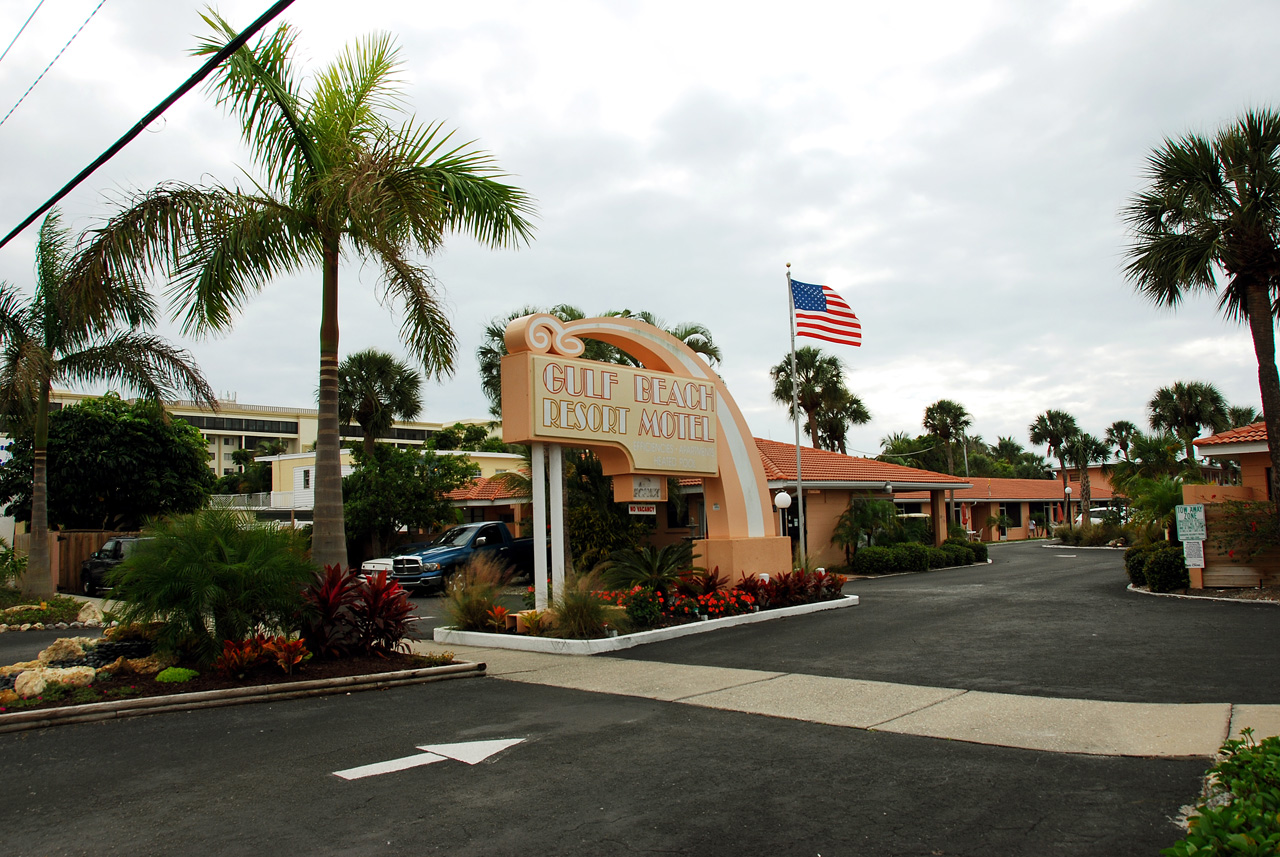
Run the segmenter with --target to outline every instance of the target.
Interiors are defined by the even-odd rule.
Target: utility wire
[[[94,16],[107,0],[100,0],[93,10],[68,41],[17,101],[0,120],[0,126],[2,126],[51,68]]]
[[[165,112],[175,102],[202,81],[219,65],[241,47],[258,31],[292,4],[295,0],[279,0],[256,20],[203,65],[197,72],[154,108],[126,133],[69,182],[0,241],[0,248],[4,247],[16,236],[73,190],[82,182],[135,138],[151,123]]]
[[[3,53],[0,53],[0,61],[3,61],[4,58],[15,43],[44,2],[44,0],[39,0],[35,7],[26,20],[22,25],[9,44],[5,49]]]

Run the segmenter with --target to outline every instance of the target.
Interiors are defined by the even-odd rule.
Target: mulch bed
[[[1198,589],[1194,588],[1182,590],[1182,594],[1193,596],[1211,597],[1247,601],[1263,601],[1280,602],[1280,587],[1274,586],[1260,587],[1217,589]]]
[[[144,676],[128,673],[119,673],[108,678],[102,672],[92,686],[96,698],[73,699],[69,696],[54,700],[45,700],[33,705],[31,700],[26,700],[20,705],[0,705],[0,713],[27,710],[62,707],[87,703],[208,691],[392,672],[440,665],[439,661],[409,654],[397,653],[385,657],[355,656],[332,660],[310,659],[288,676],[275,665],[258,666],[246,673],[243,679],[222,677],[210,668],[203,670],[199,676],[186,682],[166,683],[156,681],[154,676]],[[199,669],[189,664],[179,664],[186,667]]]

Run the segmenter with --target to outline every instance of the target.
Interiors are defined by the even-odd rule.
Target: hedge
[[[1147,585],[1152,592],[1170,592],[1177,589],[1185,589],[1190,586],[1189,575],[1185,562],[1182,547],[1175,545],[1167,545],[1156,548],[1150,552],[1143,567],[1143,572]]]

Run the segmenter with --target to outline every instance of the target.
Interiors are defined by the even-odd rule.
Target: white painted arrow
[[[500,739],[494,740],[419,746],[420,754],[390,760],[338,771],[333,774],[348,781],[424,766],[451,759],[474,765],[514,745],[521,743],[526,739]]]

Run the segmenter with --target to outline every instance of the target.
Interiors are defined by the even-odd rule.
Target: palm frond
[[[456,343],[456,338],[447,314],[439,299],[434,278],[429,270],[410,261],[398,247],[377,240],[378,236],[372,236],[375,240],[368,242],[362,249],[369,251],[383,264],[383,282],[386,297],[402,301],[405,307],[405,315],[400,332],[402,340],[420,361],[429,377],[440,378],[452,374]]]
[[[323,172],[323,161],[314,138],[304,126],[308,106],[301,92],[300,77],[294,67],[290,54],[296,36],[288,24],[281,24],[274,32],[257,40],[253,46],[242,47],[227,59],[210,85],[217,102],[239,118],[242,126],[242,136],[252,152],[254,159],[277,188],[284,188],[299,161],[305,163],[313,175]],[[212,31],[192,52],[198,56],[216,54],[238,35],[237,31],[213,10],[202,16]]]
[[[396,73],[402,64],[399,51],[388,33],[376,33],[359,40],[352,46],[348,46],[316,79],[309,118],[318,136],[326,142],[326,147],[339,147],[358,143],[382,134],[386,127],[382,112],[401,109]]]
[[[165,294],[173,307],[185,307],[182,324],[184,333],[202,335],[226,328],[247,300],[275,276],[298,271],[310,264],[321,262],[322,255],[315,233],[297,212],[271,198],[234,193],[211,194],[212,207],[201,230],[191,237],[172,273],[172,280]]]
[[[215,410],[217,406],[216,395],[187,351],[175,347],[160,337],[147,333],[128,331],[118,334],[105,341],[64,356],[58,363],[55,377],[60,380],[117,383],[135,390],[145,398],[159,401],[182,392],[196,402]]]

